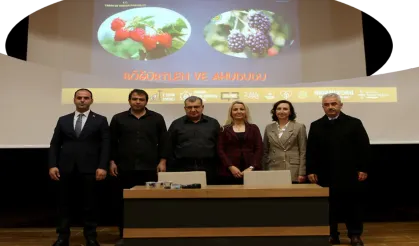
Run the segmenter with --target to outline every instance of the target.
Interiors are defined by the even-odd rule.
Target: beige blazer
[[[279,131],[276,122],[270,124],[266,126],[264,134],[264,152],[262,164],[265,170],[291,170],[292,181],[298,181],[298,176],[306,176],[306,152],[307,134],[305,125],[291,120],[280,139],[278,135]]]

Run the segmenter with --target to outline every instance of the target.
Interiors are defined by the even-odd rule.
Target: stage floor
[[[419,245],[419,222],[402,222],[398,223],[392,222],[390,223],[369,223],[365,224],[365,232],[363,239],[366,246],[412,246]],[[0,228],[0,246],[50,246],[56,238],[55,229],[47,228],[38,228],[12,229]],[[117,233],[117,228],[106,228],[102,227],[98,229],[99,241],[102,246],[113,246],[118,238]],[[74,228],[72,231],[71,246],[76,246],[85,245],[81,228]],[[344,225],[340,225],[341,231],[341,240],[343,245],[348,244],[349,242],[344,233],[345,228]]]

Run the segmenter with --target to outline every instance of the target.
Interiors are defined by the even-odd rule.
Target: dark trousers
[[[119,230],[120,238],[123,239],[124,217],[124,208],[123,189],[129,189],[135,186],[140,186],[138,185],[144,186],[146,182],[156,182],[158,178],[157,174],[157,170],[147,171],[149,170],[139,171],[134,170],[132,171],[123,171],[119,170],[118,176],[120,188],[120,205],[119,209],[120,213],[119,220]]]
[[[77,171],[73,171],[72,173],[60,173],[60,179],[58,182],[58,223],[56,231],[61,239],[68,240],[70,236],[71,210],[72,205],[82,204],[83,211],[84,225],[83,233],[85,238],[95,240],[97,236],[96,227],[97,229],[97,202],[98,186],[99,181],[96,181],[96,174],[82,174]],[[83,200],[79,201],[72,199],[71,193],[81,194],[83,196]],[[74,190],[75,186],[79,189]]]
[[[220,185],[243,185],[244,181],[244,179],[242,178],[237,178],[231,175],[229,176],[220,176],[218,180]]]
[[[206,172],[206,176],[207,184],[210,185],[217,185],[218,183],[218,179],[217,175],[216,168],[218,164],[216,159],[176,159],[174,163],[175,163],[175,167],[168,170],[169,171],[187,172],[192,171],[204,171]]]
[[[363,198],[358,194],[354,192],[331,192],[329,198],[329,215],[330,231],[330,235],[335,237],[339,235],[338,228],[338,222],[344,222],[348,231],[348,237],[357,236],[361,236],[363,232],[362,202]]]

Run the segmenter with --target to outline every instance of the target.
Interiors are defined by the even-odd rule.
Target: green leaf
[[[173,38],[177,37],[181,37],[186,35],[186,34],[174,32],[169,32],[169,33]]]
[[[153,18],[153,16],[147,16],[139,19],[142,21],[147,20]]]
[[[159,29],[163,32],[169,32],[169,29],[170,31],[173,27],[173,24],[170,24],[166,25]]]
[[[101,46],[107,51],[113,54],[118,51],[119,42],[114,41],[114,39],[112,38],[105,38],[107,39],[102,39],[100,42]]]
[[[291,33],[291,31],[288,24],[284,24],[282,30],[282,31],[285,36],[284,38],[286,39],[290,39]]]
[[[149,20],[148,21],[144,21],[140,22],[143,23],[154,28],[155,22],[154,20]]]
[[[167,49],[170,54],[174,53],[174,52],[178,51],[178,49],[172,46],[173,47],[167,48]]]
[[[138,28],[145,29],[146,26],[143,24],[138,24],[136,27]]]
[[[185,43],[181,41],[180,41],[177,39],[173,39],[172,42],[172,47],[176,48],[178,50],[183,47],[183,46]]]
[[[133,59],[132,57],[134,56],[141,51],[143,52],[146,50],[145,49],[142,43],[136,42],[130,39],[128,39],[121,42],[117,42],[114,46],[116,49],[117,50],[113,50],[112,53],[120,57],[126,58],[129,59]]]
[[[216,29],[217,30],[216,33],[221,36],[226,37],[230,34],[230,32],[233,26],[227,25],[218,25]]]
[[[175,24],[175,26],[176,30],[177,30],[181,31],[183,28],[187,28],[187,26],[185,22],[180,18],[178,18]]]
[[[109,38],[105,38],[99,41],[100,44],[103,45],[113,45],[114,43],[114,39],[110,37]]]
[[[146,25],[153,27],[154,27],[155,22],[153,20],[149,20],[154,17],[153,16],[149,16],[141,17],[138,16],[134,17],[130,24],[128,26],[129,29],[141,28],[144,29]]]
[[[236,18],[235,15],[231,15],[231,16],[228,21],[228,25],[232,27],[234,27]]]
[[[186,34],[179,32],[181,31],[176,30],[173,24],[168,24],[170,25],[167,25],[160,29],[159,30],[165,33],[166,33],[170,34],[173,38],[185,36]]]
[[[131,56],[131,59],[139,59],[140,55],[139,51],[137,52]]]
[[[211,44],[211,46],[214,46],[212,47],[220,45],[227,46],[227,41],[214,40]]]

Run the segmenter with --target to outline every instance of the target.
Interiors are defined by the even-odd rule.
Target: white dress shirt
[[[334,117],[333,118],[329,117],[328,116],[329,120],[335,120],[340,116],[338,115]]]
[[[281,138],[287,127],[289,123],[289,120],[286,125],[282,128],[280,126],[278,122],[276,122],[278,129],[279,133],[278,134],[278,138]]]
[[[90,110],[87,111],[83,113],[79,113],[81,112],[75,111],[75,113],[73,122],[73,126],[75,130],[76,122],[77,120],[79,115],[81,114],[85,115],[82,118],[82,125],[81,130],[82,130],[87,120],[87,118],[90,112]]]

